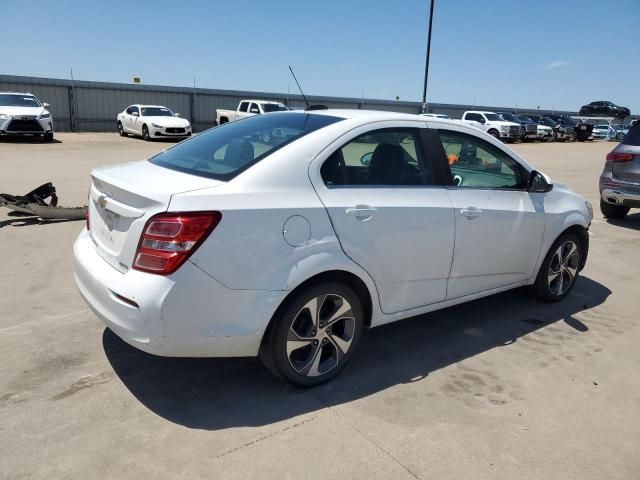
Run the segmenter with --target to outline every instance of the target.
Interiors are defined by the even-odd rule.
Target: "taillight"
[[[618,163],[632,161],[636,155],[628,153],[610,152],[606,157],[606,163]]]
[[[221,212],[212,212],[174,213],[161,213],[150,218],[145,225],[134,259],[132,269],[163,275],[168,275],[177,270],[200,245],[217,225],[222,217]]]

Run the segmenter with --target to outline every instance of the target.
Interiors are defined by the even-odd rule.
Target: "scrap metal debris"
[[[0,192],[0,206],[19,212],[36,216],[42,219],[52,219],[81,220],[85,218],[87,210],[87,206],[77,207],[64,207],[58,206],[58,198],[56,194],[56,190],[52,183],[49,182],[42,185],[22,196],[17,196]]]

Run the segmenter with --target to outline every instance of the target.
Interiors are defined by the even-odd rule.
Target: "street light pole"
[[[422,113],[427,113],[427,106],[426,99],[428,78],[428,74],[430,58],[431,39],[432,29],[432,25],[434,5],[435,0],[431,0],[430,4],[429,21],[429,25],[427,41],[426,61],[425,66],[424,85],[423,89],[422,108]]]

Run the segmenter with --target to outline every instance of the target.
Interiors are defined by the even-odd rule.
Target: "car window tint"
[[[329,186],[389,186],[434,185],[434,179],[432,165],[424,156],[420,147],[418,129],[380,129],[361,135],[350,141],[336,151],[326,160],[321,168],[321,175],[325,184]]]
[[[621,142],[622,144],[632,146],[640,146],[640,123],[636,123],[628,132]]]
[[[469,188],[488,188],[505,189],[522,188],[524,176],[521,166],[506,153],[482,139],[469,134],[439,129],[438,134],[448,160],[454,185]]]
[[[240,104],[239,111],[243,112],[247,112],[248,110],[248,108],[249,102],[241,102]]]

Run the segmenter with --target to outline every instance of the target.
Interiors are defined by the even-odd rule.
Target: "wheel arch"
[[[262,337],[261,344],[267,339],[275,319],[290,303],[300,292],[314,285],[325,282],[336,282],[344,284],[351,288],[359,298],[362,304],[364,315],[364,323],[366,328],[370,327],[373,314],[373,299],[372,294],[364,281],[359,276],[352,272],[345,270],[335,269],[313,275],[300,283],[291,290],[276,309],[269,321]]]

